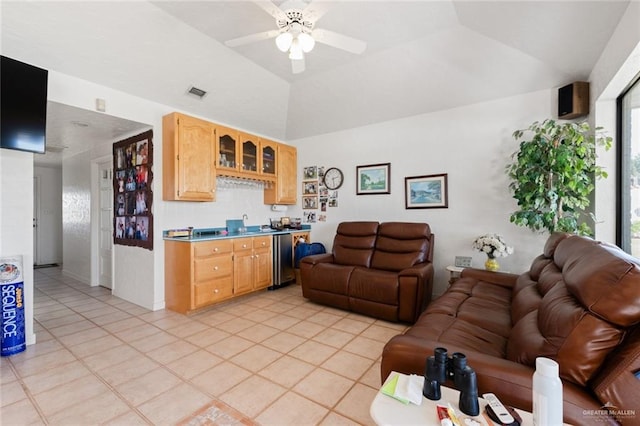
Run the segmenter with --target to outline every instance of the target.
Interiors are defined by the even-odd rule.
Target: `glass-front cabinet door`
[[[239,132],[233,129],[220,126],[216,127],[217,168],[221,169],[238,170],[239,144]]]
[[[262,166],[261,171],[263,175],[269,176],[275,178],[276,174],[276,149],[277,145],[275,142],[265,139],[261,139],[261,143],[260,145]]]
[[[259,150],[259,142],[258,137],[245,133],[240,133],[241,147],[241,162],[239,170],[244,173],[258,174],[260,169],[260,158],[258,154]]]

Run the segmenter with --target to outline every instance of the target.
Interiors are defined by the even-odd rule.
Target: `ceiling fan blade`
[[[293,74],[297,74],[301,73],[305,71],[305,62],[304,58],[301,59],[291,60]]]
[[[330,8],[330,3],[326,2],[316,1],[312,1],[303,11],[304,19],[314,23],[322,17]]]
[[[270,30],[241,37],[225,41],[224,44],[229,47],[235,47],[259,41],[265,40],[276,37],[280,34],[280,30]]]
[[[264,0],[254,0],[254,3],[272,16],[277,20],[286,19],[285,13],[276,5],[272,1]]]
[[[343,35],[329,30],[319,29],[314,29],[311,36],[318,42],[337,48],[356,54],[361,54],[365,51],[367,46],[365,42],[360,40]]]

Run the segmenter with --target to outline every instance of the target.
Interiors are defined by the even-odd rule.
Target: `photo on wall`
[[[405,177],[405,209],[411,209],[442,208],[448,208],[448,191],[447,174],[434,174],[421,176]]]
[[[152,204],[153,194],[151,188],[153,175],[152,171],[153,145],[152,140],[153,134],[151,130],[113,144],[113,162],[115,170],[113,175],[114,203],[114,244],[142,247],[153,251],[153,227]]]

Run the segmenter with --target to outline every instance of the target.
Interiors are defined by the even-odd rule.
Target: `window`
[[[626,251],[635,257],[640,257],[640,78],[637,78],[631,85],[618,99],[618,138],[619,142],[618,157],[618,174],[619,196],[618,209],[617,244]]]

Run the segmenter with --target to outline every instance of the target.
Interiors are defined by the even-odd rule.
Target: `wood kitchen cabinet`
[[[228,176],[234,178],[245,178],[265,182],[264,203],[293,205],[297,204],[297,151],[294,147],[217,124],[178,113],[173,113],[163,117],[163,200],[198,201],[216,201],[216,176]]]
[[[277,149],[278,143],[261,137],[260,145],[261,159],[261,169],[263,175],[271,177],[275,179],[276,175],[276,171]]]
[[[272,236],[262,236],[260,237],[251,237],[234,239],[234,295],[242,294],[265,288],[272,284]]]
[[[182,313],[186,313],[208,305],[228,299],[234,296],[233,289],[234,284],[233,269],[233,241],[228,239],[193,243],[174,241],[165,241],[165,304],[166,308]]]
[[[215,129],[216,137],[216,164],[219,171],[222,172],[225,170],[236,171],[238,167],[240,150],[239,149],[239,131],[234,129],[218,125],[217,124]]]
[[[297,202],[297,149],[292,146],[281,144],[277,144],[276,157],[276,180],[275,185],[268,186],[264,191],[264,204],[276,204],[295,205]]]
[[[261,173],[261,159],[259,154],[260,146],[259,137],[244,132],[240,132],[240,146],[241,152],[240,156],[241,160],[239,171],[242,173],[250,175],[256,175]]]
[[[165,305],[167,309],[182,313],[189,313],[213,304],[244,294],[266,288],[272,284],[273,261],[272,256],[272,235],[262,236],[213,240],[194,242],[165,240]]]
[[[215,146],[215,128],[212,123],[178,113],[173,113],[163,117],[163,200],[199,201],[215,201],[216,189]]]

